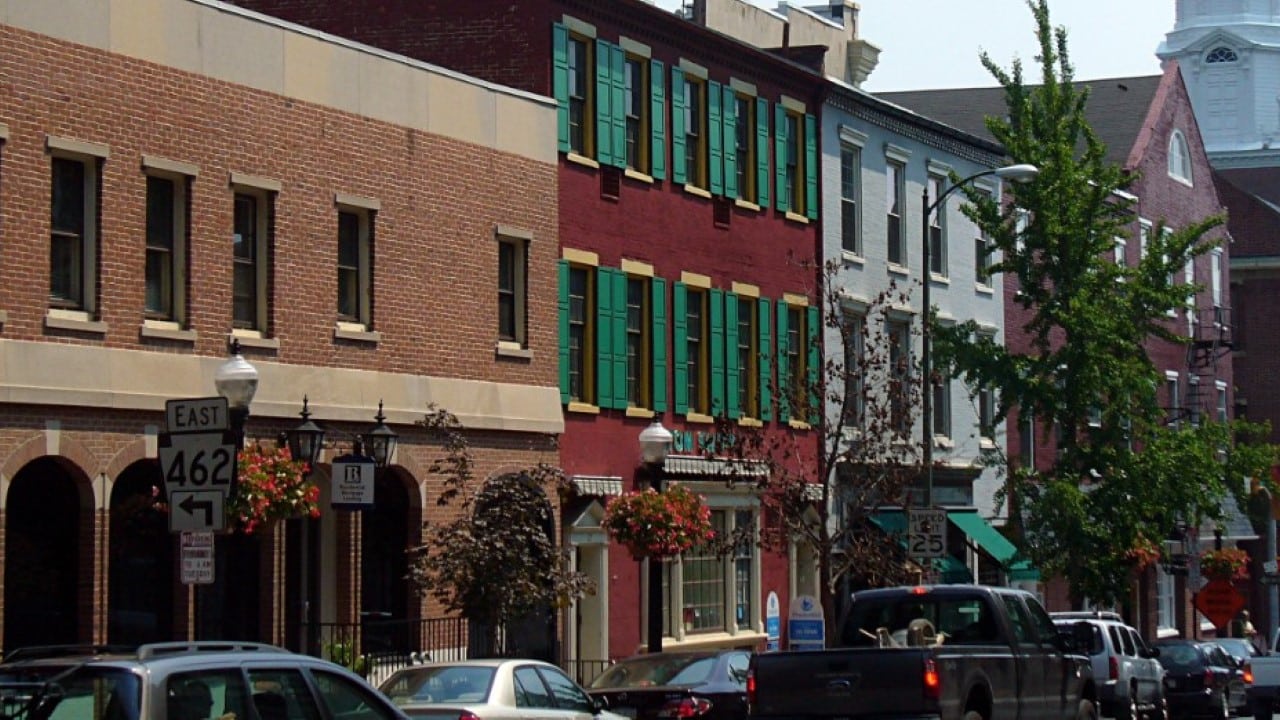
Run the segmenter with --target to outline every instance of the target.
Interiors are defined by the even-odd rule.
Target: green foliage
[[[364,677],[367,673],[367,657],[357,654],[354,643],[338,642],[332,642],[325,645],[323,655],[331,661],[348,669]]]
[[[1032,182],[1007,186],[1015,211],[967,187],[967,214],[990,235],[999,259],[991,268],[1019,287],[1014,301],[1030,318],[1020,327],[1008,327],[1007,334],[1027,337],[1030,349],[1023,351],[981,338],[974,324],[932,325],[936,362],[972,385],[997,389],[997,418],[1004,421],[1014,408],[1057,438],[1058,453],[1049,469],[1021,468],[1010,474],[1007,493],[1025,550],[1044,571],[1067,578],[1074,596],[1105,603],[1124,598],[1136,565],[1154,538],[1164,539],[1178,518],[1194,523],[1220,514],[1219,502],[1226,497],[1244,500],[1244,477],[1261,477],[1275,456],[1274,447],[1260,443],[1259,427],[1241,423],[1169,428],[1156,398],[1162,379],[1147,352],[1152,343],[1185,343],[1167,317],[1183,309],[1198,287],[1172,281],[1190,259],[1209,252],[1220,242],[1222,217],[1209,217],[1167,234],[1161,221],[1151,231],[1144,255],[1136,266],[1114,263],[1114,238],[1134,235],[1134,197],[1126,192],[1134,177],[1105,159],[1106,149],[1085,120],[1088,89],[1075,86],[1065,30],[1051,26],[1046,0],[1028,0],[1039,38],[1040,83],[1026,86],[1019,60],[1006,72],[983,53],[982,62],[1004,88],[1008,115],[988,118],[986,125],[1014,162],[1035,164],[1041,172]]]
[[[474,473],[475,463],[467,437],[456,417],[447,411],[432,407],[421,424],[440,442],[443,454],[431,465],[430,474],[442,480],[444,486],[436,504],[457,510],[452,521],[428,523],[424,526],[425,544],[411,551],[409,578],[421,591],[429,593],[448,609],[481,624],[496,635],[501,627],[546,606],[562,607],[572,599],[596,590],[589,576],[570,570],[568,560],[555,543],[553,509],[546,496],[546,488],[566,495],[571,488],[560,468],[546,463],[523,468],[478,483]]]

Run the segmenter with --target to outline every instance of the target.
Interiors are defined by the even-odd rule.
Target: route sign
[[[1216,578],[1211,580],[1202,587],[1196,595],[1195,607],[1218,628],[1224,628],[1244,608],[1246,601],[1229,580]]]
[[[217,397],[186,399],[174,399],[166,401],[166,430],[170,433],[185,433],[219,431],[226,431],[229,426],[229,407],[226,397]]]
[[[169,495],[169,528],[171,532],[213,531],[223,531],[225,527],[225,514],[226,498],[224,494],[216,490],[170,490]]]
[[[215,559],[214,550],[214,537],[212,532],[182,532],[180,545],[181,571],[181,581],[185,584],[211,584],[214,580]]]
[[[946,511],[939,508],[910,508],[908,515],[908,555],[913,558],[928,559],[943,557],[946,553],[946,540],[947,518]]]

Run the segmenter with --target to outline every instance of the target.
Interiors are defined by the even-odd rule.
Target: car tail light
[[[1211,688],[1214,684],[1214,675],[1211,669],[1206,669],[1204,673],[1203,679],[1204,687]]]
[[[708,699],[697,697],[685,697],[667,702],[659,713],[659,717],[684,719],[698,717],[707,713],[712,707],[712,703]]]
[[[939,699],[941,694],[941,683],[936,664],[933,658],[927,658],[924,660],[923,675],[923,682],[924,694],[926,698],[935,699]]]
[[[1117,657],[1111,655],[1108,662],[1108,674],[1110,680],[1117,680],[1119,676],[1119,662]]]
[[[1254,680],[1251,665],[1248,661],[1243,666],[1242,670],[1243,672],[1243,680],[1245,684],[1252,685]]]
[[[458,715],[458,720],[480,720],[480,718],[475,714],[469,711],[464,710]]]
[[[756,701],[756,690],[757,692],[756,679],[754,674],[754,670],[750,670],[747,675],[746,682],[746,691],[747,701],[749,705],[754,705]]]

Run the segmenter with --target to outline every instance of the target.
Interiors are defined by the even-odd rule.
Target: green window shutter
[[[755,149],[756,157],[757,197],[756,201],[759,206],[767,208],[769,204],[769,187],[771,181],[769,171],[769,105],[768,101],[762,98],[757,98],[756,121],[756,145]]]
[[[665,64],[653,59],[650,63],[650,123],[651,127],[650,174],[655,180],[664,180],[666,175],[666,127]]]
[[[709,293],[710,299],[710,364],[711,386],[711,415],[721,415],[726,412],[725,381],[725,325],[723,297],[724,291],[712,288]]]
[[[675,67],[671,68],[671,144],[672,148],[671,159],[672,179],[674,183],[682,184],[686,183],[685,151],[685,116],[684,73],[680,68]]]
[[[777,336],[776,349],[778,372],[777,382],[779,390],[778,397],[779,420],[783,422],[789,421],[791,416],[791,405],[790,396],[793,389],[791,385],[789,375],[791,370],[788,359],[788,352],[790,348],[788,340],[788,307],[784,300],[777,300],[776,304],[777,318]]]
[[[613,390],[614,408],[625,409],[628,405],[628,401],[626,384],[627,380],[627,287],[628,279],[627,274],[618,269],[614,269],[611,274],[613,278],[613,300],[612,304],[613,312],[612,328],[613,358]]]
[[[596,160],[602,164],[612,165],[614,156],[612,141],[611,101],[612,97],[612,85],[610,80],[611,44],[598,38],[595,42],[595,122]]]
[[[569,117],[569,106],[568,30],[564,25],[555,22],[553,26],[553,91],[557,104],[557,119],[559,152],[570,152]]]
[[[709,167],[710,191],[715,195],[724,195],[723,178],[723,164],[722,111],[721,105],[723,96],[721,83],[711,81],[707,83],[708,89],[708,118],[707,127],[709,151]]]
[[[653,311],[652,348],[653,365],[652,376],[652,409],[656,412],[665,412],[667,408],[667,389],[668,351],[667,338],[668,316],[666,304],[666,280],[655,277],[652,281],[652,307]]]
[[[739,307],[738,295],[727,291],[724,295],[725,311],[725,368],[727,403],[727,413],[729,418],[738,419],[741,415],[741,410],[739,399],[740,390],[739,375],[740,370],[738,353],[739,337],[738,333]]]
[[[569,385],[570,365],[569,340],[569,328],[570,324],[569,307],[570,266],[567,260],[558,260],[558,318],[559,352],[559,381],[561,400],[562,404],[568,404],[570,397]]]
[[[610,44],[611,87],[612,91],[610,105],[611,111],[612,141],[614,165],[620,168],[626,168],[626,149],[625,130],[626,120],[625,53],[621,46]]]
[[[821,326],[818,307],[809,307],[807,312],[806,339],[808,356],[807,363],[807,384],[812,389],[807,403],[812,409],[808,422],[814,422],[817,418],[817,413],[821,412],[821,393],[817,390],[820,377],[822,362],[821,346],[818,341]]]
[[[759,374],[760,418],[763,422],[772,420],[772,405],[771,364],[772,357],[771,338],[772,334],[771,313],[772,302],[766,298],[761,298],[757,300],[758,314],[758,341]]]
[[[613,375],[614,366],[613,357],[613,311],[612,272],[609,268],[597,268],[596,283],[596,317],[597,387],[597,407],[610,408],[615,406]]]
[[[737,186],[736,167],[736,96],[731,86],[724,86],[722,108],[724,156],[724,187],[725,196],[731,198],[739,198],[739,190]]]
[[[805,194],[806,216],[810,219],[815,221],[818,217],[818,150],[817,125],[815,116],[807,113],[804,118],[805,146]]]
[[[791,139],[787,136],[787,117],[786,108],[781,105],[775,105],[774,130],[774,149],[775,205],[776,210],[783,212],[790,210],[790,199],[787,195],[786,188],[786,156],[788,145]]]
[[[673,364],[674,404],[675,412],[681,414],[687,413],[689,401],[688,395],[687,360],[687,293],[684,283],[675,282],[673,286],[672,320],[673,328],[673,347],[672,360]]]

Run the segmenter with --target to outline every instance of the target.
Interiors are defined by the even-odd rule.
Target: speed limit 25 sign
[[[947,517],[945,510],[934,508],[911,508],[908,515],[908,556],[925,559],[941,557],[946,554],[946,539]]]

